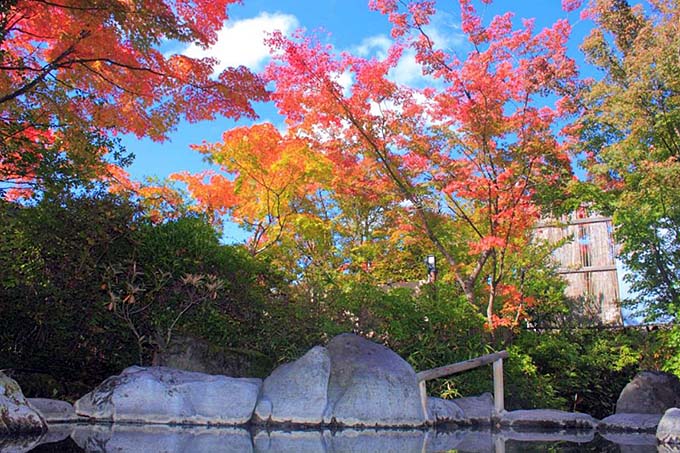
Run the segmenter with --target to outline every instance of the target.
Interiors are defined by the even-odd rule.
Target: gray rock
[[[464,414],[462,409],[454,401],[433,397],[428,397],[427,404],[428,417],[431,423],[436,424],[459,423],[464,420]]]
[[[675,375],[658,371],[645,371],[637,374],[632,381],[625,386],[617,400],[616,413],[635,413],[662,414],[668,409],[672,407],[680,407],[680,379]]]
[[[598,425],[598,429],[601,431],[636,432],[655,432],[663,414],[649,414],[627,413],[618,413],[609,416],[601,420]]]
[[[499,422],[502,426],[514,428],[531,428],[554,429],[584,429],[591,430],[597,426],[597,420],[586,414],[575,412],[568,412],[550,409],[539,409],[537,410],[520,410],[505,412],[500,416]]]
[[[494,412],[494,405],[493,396],[489,393],[485,393],[478,396],[458,398],[451,400],[463,411],[463,419],[461,423],[472,425],[480,425],[485,426],[491,424],[491,419]]]
[[[146,368],[134,366],[126,369],[119,375],[111,377],[75,403],[75,410],[77,414],[97,420],[136,423],[222,425],[237,425],[247,423],[252,416],[261,384],[261,379],[235,378],[183,371],[164,367],[152,367]]]
[[[321,424],[327,404],[327,395],[331,364],[328,352],[324,347],[318,346],[313,348],[302,357],[294,362],[282,365],[275,369],[264,381],[259,400],[255,410],[255,415],[258,421],[277,423],[308,424]]]
[[[331,370],[328,388],[328,403],[324,416],[325,423],[347,426],[386,426],[395,427],[420,426],[427,423],[421,402],[418,384],[415,372],[407,362],[388,348],[352,334],[342,334],[332,339],[327,348],[330,356]]]
[[[656,433],[656,438],[660,444],[666,444],[680,447],[680,409],[676,408],[669,408],[664,414],[658,426]]]
[[[47,424],[41,415],[30,406],[17,382],[0,372],[0,435],[5,434],[30,434],[35,433],[39,434],[47,431]]]
[[[65,401],[45,398],[28,398],[28,401],[31,406],[39,412],[48,423],[65,423],[85,420],[84,417],[79,417],[75,412],[73,405]]]

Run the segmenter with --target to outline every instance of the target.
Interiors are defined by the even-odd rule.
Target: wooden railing
[[[427,414],[427,396],[426,381],[448,376],[492,363],[493,367],[494,397],[494,406],[496,413],[501,413],[504,409],[503,359],[508,358],[509,354],[505,350],[482,356],[464,361],[420,372],[416,374],[420,389],[421,402],[423,406],[424,413]]]

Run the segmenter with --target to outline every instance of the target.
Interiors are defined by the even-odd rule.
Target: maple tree
[[[218,165],[222,172],[209,171],[196,175],[185,172],[173,175],[174,179],[185,182],[189,190],[198,202],[201,210],[213,213],[214,217],[229,213],[234,220],[252,232],[252,237],[248,245],[250,252],[254,255],[262,252],[280,239],[288,224],[294,221],[297,211],[294,205],[309,192],[313,192],[323,179],[328,167],[323,160],[314,158],[305,141],[282,135],[272,124],[265,123],[248,127],[241,127],[225,132],[222,143],[197,145],[193,147],[209,157],[210,161]]]
[[[680,45],[680,7],[676,1],[656,0],[634,6],[625,0],[592,0],[581,14],[595,22],[595,26],[582,44],[587,61],[603,72],[602,79],[587,81],[579,94],[583,109],[579,120],[577,132],[586,153],[585,163],[591,178],[588,184],[602,190],[594,196],[602,210],[613,214],[616,236],[622,244],[622,257],[631,272],[629,278],[649,319],[677,315],[680,305],[680,249],[678,245],[680,226],[680,164],[677,159],[680,152],[680,56],[677,50]]]
[[[532,300],[520,291],[508,266],[508,258],[529,246],[531,227],[541,214],[535,198],[540,187],[554,187],[570,174],[570,159],[565,146],[558,141],[553,129],[557,120],[572,112],[572,105],[563,93],[575,83],[576,68],[564,49],[571,28],[565,19],[535,34],[532,21],[525,20],[521,29],[513,30],[512,13],[497,16],[485,26],[470,1],[461,0],[462,28],[468,39],[469,53],[462,61],[455,54],[436,47],[426,30],[429,19],[435,12],[433,1],[402,3],[388,0],[371,2],[372,7],[386,14],[393,24],[392,35],[396,40],[384,59],[359,57],[346,53],[335,55],[330,47],[300,33],[290,39],[276,33],[269,41],[276,59],[267,69],[264,76],[277,85],[272,98],[286,119],[291,135],[305,138],[319,155],[328,156],[340,173],[356,168],[372,168],[367,181],[375,192],[388,192],[402,206],[411,226],[427,237],[446,263],[469,303],[482,309],[490,326],[517,324]],[[413,48],[425,74],[435,83],[421,90],[399,85],[390,79],[390,70],[394,68],[406,47]],[[349,72],[353,79],[350,87],[340,86],[339,75]],[[558,95],[558,101],[551,102],[550,95]]]
[[[532,21],[524,21],[522,29],[514,30],[511,13],[496,17],[484,26],[470,1],[461,0],[463,30],[467,36],[469,52],[465,60],[436,47],[427,33],[428,20],[435,12],[433,2],[371,1],[371,6],[389,16],[395,41],[384,58],[362,58],[346,53],[336,55],[331,47],[299,32],[290,39],[277,32],[268,39],[274,59],[263,76],[276,87],[271,97],[286,120],[288,129],[283,135],[266,125],[226,132],[223,144],[199,147],[232,176],[182,175],[199,200],[207,201],[254,230],[254,243],[273,226],[277,233],[269,239],[299,251],[290,258],[310,257],[310,262],[327,262],[341,271],[354,267],[366,271],[383,267],[424,237],[448,265],[448,274],[459,286],[469,303],[484,312],[489,326],[517,325],[533,300],[524,290],[525,275],[537,264],[518,258],[531,243],[531,227],[540,215],[539,198],[572,176],[567,146],[558,140],[554,131],[557,121],[574,112],[568,94],[576,84],[576,70],[564,47],[571,28],[565,19],[535,34]],[[413,48],[431,86],[419,89],[396,84],[389,75],[408,47]],[[291,173],[291,168],[272,164],[281,160],[281,145],[295,142],[297,168],[321,164],[320,171]],[[261,143],[264,129],[274,137],[274,143]],[[342,74],[351,74],[352,82],[348,87],[340,84]],[[270,200],[285,201],[271,209]],[[523,269],[512,268],[511,262],[522,263]],[[281,187],[291,188],[284,200]],[[381,253],[381,247],[397,253]]]
[[[4,3],[0,13],[0,158],[0,179],[7,196],[15,197],[59,174],[85,177],[106,173],[106,158],[120,160],[124,157],[115,135],[128,133],[157,140],[165,139],[168,132],[182,119],[193,122],[223,115],[228,117],[255,116],[250,101],[266,99],[266,92],[260,79],[244,67],[229,68],[213,76],[215,60],[190,58],[184,55],[164,53],[158,46],[167,42],[195,43],[204,47],[214,43],[219,29],[227,17],[227,6],[238,0],[147,1],[141,0],[15,0]]]

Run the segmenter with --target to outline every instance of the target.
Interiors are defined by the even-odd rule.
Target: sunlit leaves
[[[224,133],[222,143],[196,146],[197,150],[205,154],[221,168],[221,173],[207,173],[196,175],[184,173],[175,175],[176,179],[186,182],[190,191],[205,210],[220,214],[229,213],[234,220],[254,233],[249,247],[253,253],[259,253],[278,239],[297,212],[296,205],[307,193],[315,191],[328,175],[328,165],[323,156],[315,155],[305,141],[289,136],[282,136],[272,124],[265,123],[248,127],[237,128]]]
[[[3,186],[30,185],[38,172],[43,178],[50,169],[40,168],[41,155],[46,148],[72,165],[74,174],[88,179],[90,170],[102,170],[101,162],[115,151],[106,140],[118,134],[129,133],[162,141],[181,119],[193,122],[221,115],[229,117],[255,116],[250,101],[266,99],[266,95],[262,82],[246,68],[229,68],[220,74],[212,75],[216,61],[162,53],[158,48],[161,43],[173,40],[206,46],[215,42],[217,32],[226,18],[226,7],[236,0],[200,1],[103,1],[67,0],[58,2],[17,0],[3,14],[0,47],[0,170]],[[77,152],[83,152],[84,143],[92,162],[71,158]],[[24,155],[32,155],[32,165],[25,165]],[[50,135],[50,140],[38,139],[35,134]]]
[[[559,21],[552,27],[535,33],[531,20],[515,30],[511,13],[495,17],[486,25],[470,0],[461,1],[462,27],[472,48],[464,60],[435,46],[425,29],[436,9],[432,1],[401,2],[374,0],[369,4],[389,17],[396,41],[384,59],[365,59],[345,53],[339,55],[318,40],[299,34],[290,39],[275,34],[269,41],[276,58],[266,71],[266,78],[277,86],[272,96],[281,113],[285,115],[290,133],[309,141],[310,147],[330,159],[335,174],[346,176],[350,184],[362,170],[365,184],[374,191],[403,202],[405,217],[447,262],[449,269],[472,305],[484,305],[489,325],[517,322],[529,300],[517,287],[511,286],[507,258],[527,246],[531,226],[541,213],[535,197],[537,189],[554,191],[562,177],[570,177],[570,157],[555,135],[555,123],[575,109],[566,94],[576,83],[575,63],[566,55],[565,45],[571,29],[566,21]],[[407,46],[415,50],[417,60],[437,83],[421,91],[394,83],[389,76]],[[352,84],[343,87],[337,82],[340,74],[351,74]]]

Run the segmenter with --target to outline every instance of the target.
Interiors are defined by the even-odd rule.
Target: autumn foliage
[[[312,153],[305,140],[281,135],[272,124],[264,124],[234,129],[224,133],[222,144],[205,144],[194,147],[200,152],[209,156],[210,160],[219,166],[221,172],[207,172],[197,175],[182,173],[174,175],[175,179],[185,182],[202,210],[216,215],[227,214],[252,232],[249,248],[253,254],[259,253],[277,241],[296,215],[295,203],[317,187],[328,171],[328,165]]]
[[[0,8],[0,130],[0,180],[9,197],[16,196],[40,183],[41,177],[52,177],[58,167],[69,168],[77,175],[87,177],[106,173],[104,161],[117,151],[115,135],[127,133],[162,141],[181,118],[193,122],[221,115],[229,117],[255,116],[249,101],[265,99],[265,91],[259,79],[246,68],[229,68],[219,74],[213,74],[215,61],[165,53],[158,48],[166,40],[208,46],[216,41],[216,33],[227,17],[226,8],[236,0],[194,1],[65,0],[57,2],[37,0],[10,0]]]
[[[574,110],[566,94],[575,85],[576,67],[564,50],[571,28],[564,19],[549,28],[535,32],[532,20],[524,20],[516,30],[511,12],[494,18],[485,25],[470,0],[461,0],[462,30],[467,38],[465,59],[436,45],[428,34],[428,23],[435,11],[434,2],[420,1],[407,3],[373,0],[369,6],[387,15],[392,24],[393,45],[381,56],[363,58],[346,52],[339,54],[312,36],[299,32],[290,39],[276,32],[269,40],[274,60],[263,76],[276,87],[271,97],[286,120],[287,132],[280,138],[269,125],[226,132],[224,144],[199,148],[221,164],[225,148],[235,153],[234,137],[246,144],[259,143],[263,129],[275,136],[277,143],[296,143],[298,165],[275,178],[283,185],[302,180],[293,174],[304,160],[329,165],[331,176],[317,181],[341,210],[341,199],[361,199],[366,206],[390,205],[389,228],[425,238],[447,265],[447,273],[457,282],[469,303],[483,310],[490,325],[516,325],[534,299],[524,293],[519,270],[509,265],[529,246],[531,227],[541,214],[536,192],[557,189],[562,178],[571,176],[568,150],[555,133],[558,122]],[[264,199],[279,192],[261,176],[231,166],[239,190],[231,190],[231,183],[213,175],[213,187],[185,176],[200,200],[210,200],[220,193],[225,207],[245,206],[258,199],[259,211],[248,211],[248,221],[234,208],[234,218],[250,225],[275,224],[283,232],[281,204],[274,213]],[[428,84],[420,89],[394,82],[391,71],[411,48]],[[267,168],[266,160],[279,158],[278,145],[250,147],[237,161],[257,162],[258,168]],[[318,215],[318,210],[305,209],[301,194],[292,189],[289,198],[275,198],[288,206],[284,209]],[[260,193],[255,196],[244,189],[249,179],[259,180]],[[351,75],[351,84],[341,85],[342,75]]]

